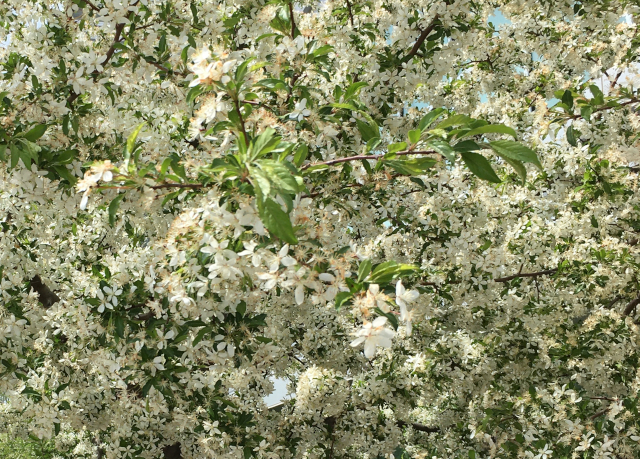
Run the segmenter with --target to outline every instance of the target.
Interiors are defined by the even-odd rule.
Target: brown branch
[[[182,459],[181,450],[181,444],[179,443],[175,443],[177,444],[170,445],[163,448],[164,459]]]
[[[416,41],[414,45],[407,55],[402,60],[402,62],[406,62],[416,55],[422,45],[426,39],[434,29],[439,18],[439,14],[436,14],[431,23],[426,29],[424,29]]]
[[[494,279],[495,282],[499,282],[503,283],[521,277],[532,277],[536,278],[543,275],[549,275],[557,273],[557,268],[555,269],[551,269],[537,272],[529,273],[520,273],[505,277],[499,278]]]
[[[594,113],[621,107],[629,105],[640,102],[640,99],[635,98],[622,103],[620,103],[615,106],[610,106],[606,105],[592,111],[594,112],[591,113]],[[567,118],[569,119],[578,119],[582,116],[577,114],[576,115],[572,115]]]
[[[186,72],[177,72],[176,70],[169,68],[165,67],[156,61],[152,60],[154,59],[149,59],[145,56],[139,53],[134,50],[132,50],[135,55],[136,53],[136,55],[147,63],[154,66],[155,67],[162,71],[173,73],[182,76],[186,76],[189,74]]]
[[[640,293],[637,298],[628,303],[624,310],[622,314],[622,317],[626,317],[633,313],[640,302]]]
[[[614,79],[610,83],[610,90],[612,90],[617,83],[624,70],[620,70],[616,75]]]
[[[83,0],[84,4],[85,3],[93,9],[94,11],[99,12],[100,10],[100,8],[99,8],[89,0]]]
[[[611,309],[618,301],[622,299],[622,297],[618,296],[617,297],[613,299],[610,303],[605,306],[606,309]]]
[[[148,312],[135,317],[134,320],[146,322],[147,321],[154,317],[155,317],[155,312],[151,311]]]
[[[237,98],[238,97],[234,98],[234,102],[235,108],[239,118],[241,126],[241,128],[247,147],[248,147],[250,141],[247,132],[246,133],[245,123],[244,119],[240,110],[239,103]]]
[[[116,25],[114,39],[109,49],[108,48],[104,61],[100,65],[104,67],[111,59],[115,52],[115,44],[120,42],[122,33],[126,24],[123,23]],[[72,90],[67,100],[68,104],[70,105],[80,96]],[[96,70],[91,73],[94,77],[102,73]],[[138,0],[131,6],[136,6],[140,1]],[[130,17],[133,13],[131,11]]]
[[[354,27],[354,19],[352,11],[352,6],[350,0],[346,0],[347,7],[348,11],[349,18],[351,26]]]
[[[31,279],[30,284],[32,288],[36,291],[38,295],[39,301],[44,307],[46,309],[50,308],[54,304],[60,300],[60,298],[42,282],[42,280],[38,274]]]
[[[435,427],[431,427],[418,423],[406,423],[408,422],[398,420],[397,425],[402,428],[407,426],[419,431],[428,433],[432,433],[439,432],[441,428]]]
[[[609,408],[603,410],[599,412],[598,412],[592,416],[591,417],[590,419],[593,420],[602,415],[607,413],[609,410]]]
[[[357,155],[350,157],[339,158],[332,160],[315,163],[310,163],[302,166],[299,170],[304,170],[314,166],[325,165],[330,165],[360,160],[380,160],[384,159],[384,155]],[[396,153],[396,155],[400,156],[416,154],[440,154],[435,151],[408,151],[401,151]]]
[[[104,66],[110,61],[115,52],[115,44],[119,42],[121,37],[122,32],[126,24],[122,23],[116,26],[114,39],[112,43],[105,56],[105,58],[101,65]],[[98,74],[101,72],[94,71],[93,74]]]
[[[204,187],[204,185],[202,184],[178,183],[165,183],[163,184],[156,185],[149,187],[152,189],[175,188],[181,188],[198,189]]]
[[[291,37],[293,40],[295,31],[296,26],[294,16],[293,2],[289,2],[288,6],[289,10],[291,25]]]

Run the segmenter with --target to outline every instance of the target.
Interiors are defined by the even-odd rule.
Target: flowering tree
[[[356,0],[315,2],[191,0],[4,0],[0,5],[0,158],[2,165],[0,188],[0,392],[6,396],[1,422],[12,435],[53,438],[61,458],[347,458],[376,457],[499,458],[640,457],[638,326],[640,202],[638,191],[639,99],[634,79],[638,54],[637,1],[467,0]],[[262,398],[272,392],[274,377],[290,380],[290,396],[280,409],[268,409]]]

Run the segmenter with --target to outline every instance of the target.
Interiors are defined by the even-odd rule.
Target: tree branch
[[[594,112],[591,113],[595,113],[620,107],[630,105],[636,103],[640,103],[640,99],[633,98],[625,102],[620,103],[614,107],[606,105],[592,111]],[[568,119],[577,119],[581,118],[582,115],[578,114],[576,114],[568,117]]]
[[[293,2],[289,2],[288,7],[289,7],[289,11],[291,24],[291,38],[294,39],[295,30],[296,26],[294,16]]]
[[[352,6],[350,0],[346,0],[347,7],[350,23],[353,28],[354,26],[354,19],[352,11]]]
[[[379,160],[384,159],[384,155],[357,155],[350,157],[339,158],[332,160],[315,163],[310,163],[302,166],[299,170],[304,170],[314,166],[325,165],[330,165],[353,161],[370,159],[373,160]],[[396,153],[396,155],[401,156],[416,154],[440,154],[435,151],[401,151]]]
[[[402,428],[403,427],[407,427],[407,426],[419,431],[428,433],[432,433],[439,432],[441,428],[435,427],[431,427],[418,423],[406,423],[408,422],[398,420],[397,425]]]
[[[628,303],[624,310],[622,314],[622,317],[626,317],[633,313],[640,302],[640,293],[635,299]]]
[[[436,25],[440,15],[436,14],[431,23],[427,28],[423,30],[421,34],[416,41],[414,45],[407,55],[402,60],[402,62],[406,62],[416,55],[422,45],[426,39],[434,29]]]
[[[236,97],[233,102],[234,102],[235,108],[239,118],[241,126],[241,128],[246,144],[248,147],[250,141],[245,126],[245,122],[241,112],[240,109],[238,100],[236,95]]]
[[[204,187],[204,185],[202,184],[179,183],[165,183],[163,184],[155,185],[149,187],[152,189],[175,188],[181,188],[198,189]]]
[[[101,10],[96,5],[89,0],[83,0],[84,2],[85,3],[93,9],[94,11],[98,12]]]
[[[507,282],[516,278],[523,277],[532,277],[536,278],[540,276],[547,275],[555,274],[557,272],[557,268],[551,269],[537,272],[529,273],[520,273],[501,278],[494,279],[495,282]]]
[[[120,42],[122,32],[126,24],[123,23],[116,25],[114,39],[109,49],[108,49],[104,60],[100,65],[104,67],[111,59],[115,52],[115,44]],[[68,104],[70,105],[80,96],[77,94],[72,90],[67,100]],[[92,73],[92,75],[96,76],[103,72],[100,72],[95,69]],[[138,0],[131,6],[135,6],[140,2]],[[133,12],[130,13],[133,14]]]
[[[33,289],[37,292],[40,302],[46,310],[61,299],[58,296],[43,283],[39,275],[36,275],[31,279],[30,284]]]
[[[164,459],[182,459],[181,450],[181,444],[179,443],[175,443],[177,444],[170,445],[163,448]]]

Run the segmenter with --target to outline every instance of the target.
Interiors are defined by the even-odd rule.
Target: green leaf
[[[6,156],[7,144],[0,144],[0,161],[6,161]]]
[[[521,161],[506,157],[502,156],[501,156],[505,162],[506,162],[514,169],[521,179],[523,184],[527,183],[526,182],[526,169],[524,165]]]
[[[434,129],[443,129],[449,127],[465,125],[469,124],[473,119],[466,115],[454,115],[449,117],[445,120],[436,126]]]
[[[441,154],[450,161],[454,163],[456,155],[454,150],[449,143],[443,140],[439,140],[431,140],[427,142],[427,146],[434,149],[436,151]]]
[[[267,173],[259,169],[253,168],[249,168],[250,176],[253,180],[255,185],[259,188],[260,194],[263,199],[271,195],[271,182],[268,177]]]
[[[416,158],[418,159],[396,160],[384,160],[384,163],[395,170],[400,174],[407,175],[420,175],[435,165],[437,161],[431,158]]]
[[[367,277],[371,271],[372,267],[372,263],[370,259],[366,259],[361,262],[359,267],[358,272],[357,282],[360,283],[364,281]]]
[[[482,149],[483,148],[474,141],[470,140],[466,140],[457,143],[453,146],[453,150],[457,152],[477,151]]]
[[[387,318],[392,327],[396,330],[398,329],[399,323],[398,318],[392,311],[386,312],[381,309],[377,307],[373,309],[376,313]]]
[[[380,145],[381,141],[380,137],[373,137],[367,142],[366,149],[367,152],[374,150]]]
[[[369,278],[370,283],[386,284],[397,278],[407,276],[416,272],[418,268],[414,265],[406,264],[400,264],[394,261],[389,261],[379,265],[374,269]]]
[[[311,57],[315,58],[319,57],[324,56],[332,52],[334,48],[333,47],[332,45],[324,45],[319,47],[312,52],[310,54]]]
[[[420,121],[418,127],[419,130],[423,131],[430,125],[446,111],[446,110],[442,108],[438,108],[431,111],[424,116]]]
[[[361,89],[364,87],[368,86],[368,83],[364,82],[357,82],[350,85],[345,92],[343,100],[347,101],[357,96]]]
[[[464,162],[473,174],[484,180],[496,183],[500,183],[501,181],[496,174],[488,160],[480,154],[469,152],[462,152],[461,156]]]
[[[32,142],[34,142],[41,138],[47,130],[47,126],[43,124],[39,124],[34,127],[24,134],[24,138]]]
[[[124,193],[120,194],[113,199],[109,205],[108,211],[109,215],[109,223],[112,228],[115,224],[116,218],[116,214],[120,204],[125,195]]]
[[[507,126],[503,125],[486,125],[471,130],[460,136],[460,138],[469,137],[476,135],[483,134],[491,133],[506,134],[512,136],[515,140],[516,136],[516,132],[511,128]]]
[[[575,135],[573,126],[572,125],[567,128],[566,135],[567,140],[569,144],[575,147],[577,146],[577,141]]]
[[[297,244],[298,240],[295,236],[291,222],[288,214],[283,211],[280,205],[268,197],[265,201],[258,201],[258,207],[259,215],[264,225],[273,235],[290,244]]]
[[[69,150],[65,150],[57,153],[53,161],[53,164],[59,165],[71,163],[78,155],[78,151],[74,149]]]
[[[375,122],[371,122],[367,123],[361,120],[357,119],[356,122],[358,129],[362,136],[363,142],[368,142],[372,138],[380,136],[380,132],[378,127]]]
[[[269,127],[252,141],[249,149],[250,155],[254,158],[265,155],[271,151],[277,146],[280,141],[279,137],[275,136],[275,130]]]
[[[211,331],[208,327],[203,327],[198,333],[194,339],[192,344],[194,347],[203,339],[205,335]]]
[[[237,305],[236,310],[236,314],[237,312],[240,316],[244,316],[246,313],[246,306],[247,306],[245,301],[242,301]]]
[[[535,165],[540,169],[542,169],[542,167],[535,152],[529,148],[515,141],[494,141],[489,143],[489,144],[493,150],[501,155],[527,163],[531,163]]]
[[[288,10],[287,8],[280,8],[276,14],[275,18],[270,22],[270,26],[274,29],[282,33],[286,36],[288,36],[290,32],[290,22]]]
[[[591,115],[593,111],[593,108],[590,106],[585,106],[581,108],[580,113],[581,111],[581,116],[587,121],[589,122],[590,120]]]
[[[295,168],[289,169],[285,163],[265,159],[256,163],[259,168],[263,171],[270,182],[271,188],[282,194],[295,194],[302,190],[302,185],[293,174],[295,172]],[[252,172],[256,170],[255,168],[251,168]]]
[[[408,137],[411,144],[417,144],[420,139],[422,132],[421,130],[410,130],[408,133]]]
[[[562,103],[566,105],[568,107],[569,111],[573,109],[573,95],[571,91],[569,90],[565,90],[561,98]]]
[[[15,168],[17,165],[20,159],[20,150],[16,144],[12,143],[10,145],[11,157],[10,168]]]
[[[347,302],[354,296],[351,292],[340,292],[336,295],[335,300],[335,308],[338,310]]]
[[[116,315],[114,318],[114,323],[115,329],[117,336],[121,338],[122,339],[124,339],[125,335],[124,333],[125,329],[125,325],[124,318],[120,315]]]
[[[127,140],[126,149],[126,151],[129,156],[133,153],[135,146],[135,145],[137,138],[145,123],[144,122],[139,125],[136,128],[129,136]]]
[[[189,92],[187,93],[186,102],[189,105],[193,104],[196,98],[206,90],[206,88],[200,84],[189,89]]]
[[[400,142],[398,143],[393,143],[389,145],[388,146],[388,153],[386,154],[392,154],[396,153],[400,151],[403,151],[407,149],[407,143],[405,142]]]
[[[357,111],[358,109],[354,106],[350,104],[344,103],[333,103],[329,104],[330,107],[344,109],[352,111]]]
[[[283,80],[271,78],[267,78],[269,79],[264,79],[255,84],[273,91],[282,90],[289,91],[289,87]]]
[[[300,167],[303,163],[307,157],[308,153],[308,146],[305,144],[301,144],[296,151],[294,155],[294,164],[298,167]]]
[[[54,165],[53,168],[56,172],[60,178],[65,179],[72,185],[76,184],[77,178],[77,177],[72,174],[71,171],[64,166]]]
[[[593,96],[592,100],[594,104],[599,105],[605,104],[604,103],[604,96],[601,90],[595,85],[590,85],[589,88]]]

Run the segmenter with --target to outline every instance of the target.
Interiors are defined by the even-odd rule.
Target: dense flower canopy
[[[73,458],[438,458],[635,458],[640,450],[639,274],[640,202],[638,186],[640,135],[638,61],[640,5],[631,0],[364,0],[287,2],[282,0],[2,0],[0,6],[0,386],[3,429],[17,436],[53,439],[60,457]],[[289,396],[278,410],[265,406],[276,377],[289,381]]]

